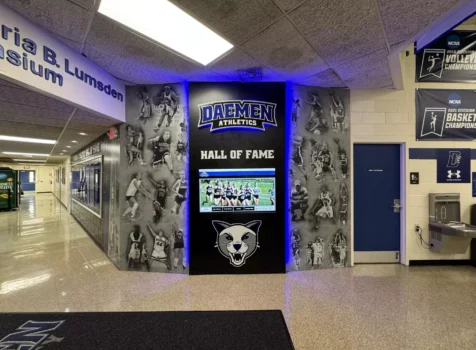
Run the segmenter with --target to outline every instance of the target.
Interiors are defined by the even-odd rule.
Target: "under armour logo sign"
[[[459,170],[455,171],[457,172],[453,172],[450,170],[447,171],[448,174],[447,178],[452,178],[454,176],[458,179],[462,178],[461,177],[461,171]]]

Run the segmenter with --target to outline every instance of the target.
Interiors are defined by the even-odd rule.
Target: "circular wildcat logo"
[[[448,96],[448,104],[452,107],[459,107],[461,104],[462,103],[461,98],[457,93],[453,93]]]
[[[253,255],[259,247],[258,236],[258,232],[262,223],[261,220],[257,220],[251,221],[245,224],[237,223],[231,224],[223,221],[213,220],[212,224],[217,234],[217,238],[215,246],[224,257],[229,259],[231,265],[235,267],[240,267],[244,265],[247,259]]]
[[[451,35],[447,37],[447,47],[450,49],[458,49],[460,45],[460,39],[458,35]]]

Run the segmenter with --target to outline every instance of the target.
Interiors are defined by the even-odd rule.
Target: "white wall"
[[[30,166],[26,169],[24,165],[17,165],[9,163],[4,163],[0,165],[1,166],[8,167],[14,170],[34,170],[36,171],[36,192],[53,192],[53,171],[54,173],[53,167],[49,166]]]
[[[476,84],[423,83],[415,83],[415,57],[412,53],[409,57],[402,57],[402,67],[404,74],[404,90],[351,90],[351,134],[352,144],[365,142],[372,143],[403,143],[406,150],[405,155],[406,233],[405,237],[406,243],[406,264],[410,260],[455,259],[469,259],[469,250],[464,254],[445,255],[433,253],[421,246],[414,230],[416,223],[424,229],[424,237],[428,242],[428,192],[453,192],[461,194],[461,201],[462,221],[470,222],[470,205],[476,204],[476,198],[472,198],[471,183],[463,184],[436,184],[436,160],[408,160],[408,148],[473,148],[474,142],[438,142],[424,141],[416,142],[415,137],[415,88],[465,89],[476,89]],[[409,185],[409,172],[420,172],[420,185]],[[476,171],[476,161],[472,160],[472,169]],[[409,52],[414,53],[410,47]]]
[[[57,182],[55,177],[53,183],[53,192],[55,195],[61,202],[64,205],[69,209],[70,205],[70,158],[69,158],[60,165],[54,167],[53,171],[53,175],[56,176],[56,170],[58,170],[60,175]],[[61,177],[63,167],[65,170],[65,181],[64,185]]]

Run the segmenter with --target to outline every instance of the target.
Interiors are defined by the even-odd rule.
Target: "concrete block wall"
[[[420,225],[424,230],[424,237],[428,242],[428,192],[455,192],[461,194],[462,221],[470,222],[470,206],[476,203],[476,198],[472,198],[472,184],[437,184],[436,173],[436,160],[410,160],[408,156],[408,148],[474,148],[474,142],[443,142],[415,141],[415,88],[463,89],[476,89],[476,84],[442,84],[427,83],[423,84],[415,83],[415,55],[401,58],[404,75],[404,90],[351,90],[351,143],[398,143],[404,145],[405,153],[405,186],[404,190],[406,195],[405,211],[406,215],[406,234],[403,240],[406,249],[402,254],[406,265],[411,260],[464,259],[469,259],[469,250],[464,254],[445,255],[433,253],[421,246],[414,229],[415,225]],[[409,185],[409,172],[420,172],[420,185]],[[472,161],[472,170],[476,172],[476,161]],[[408,49],[413,54],[412,47]]]

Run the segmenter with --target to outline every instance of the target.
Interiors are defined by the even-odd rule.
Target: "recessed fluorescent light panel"
[[[50,154],[31,153],[13,152],[2,152],[3,154],[12,155],[29,156],[41,156],[48,157],[49,155]]]
[[[42,139],[31,138],[21,137],[8,136],[4,135],[0,135],[0,140],[7,141],[23,142],[30,143],[52,144],[56,144],[56,140]]]
[[[40,163],[44,163],[47,161],[45,160],[38,160],[22,159],[13,159],[14,161],[21,162],[29,162]]]
[[[86,136],[87,134],[83,132],[78,133],[79,135]]]
[[[100,13],[178,52],[204,65],[206,65],[222,55],[234,46],[189,15],[168,1],[164,0],[102,0],[99,9]]]

